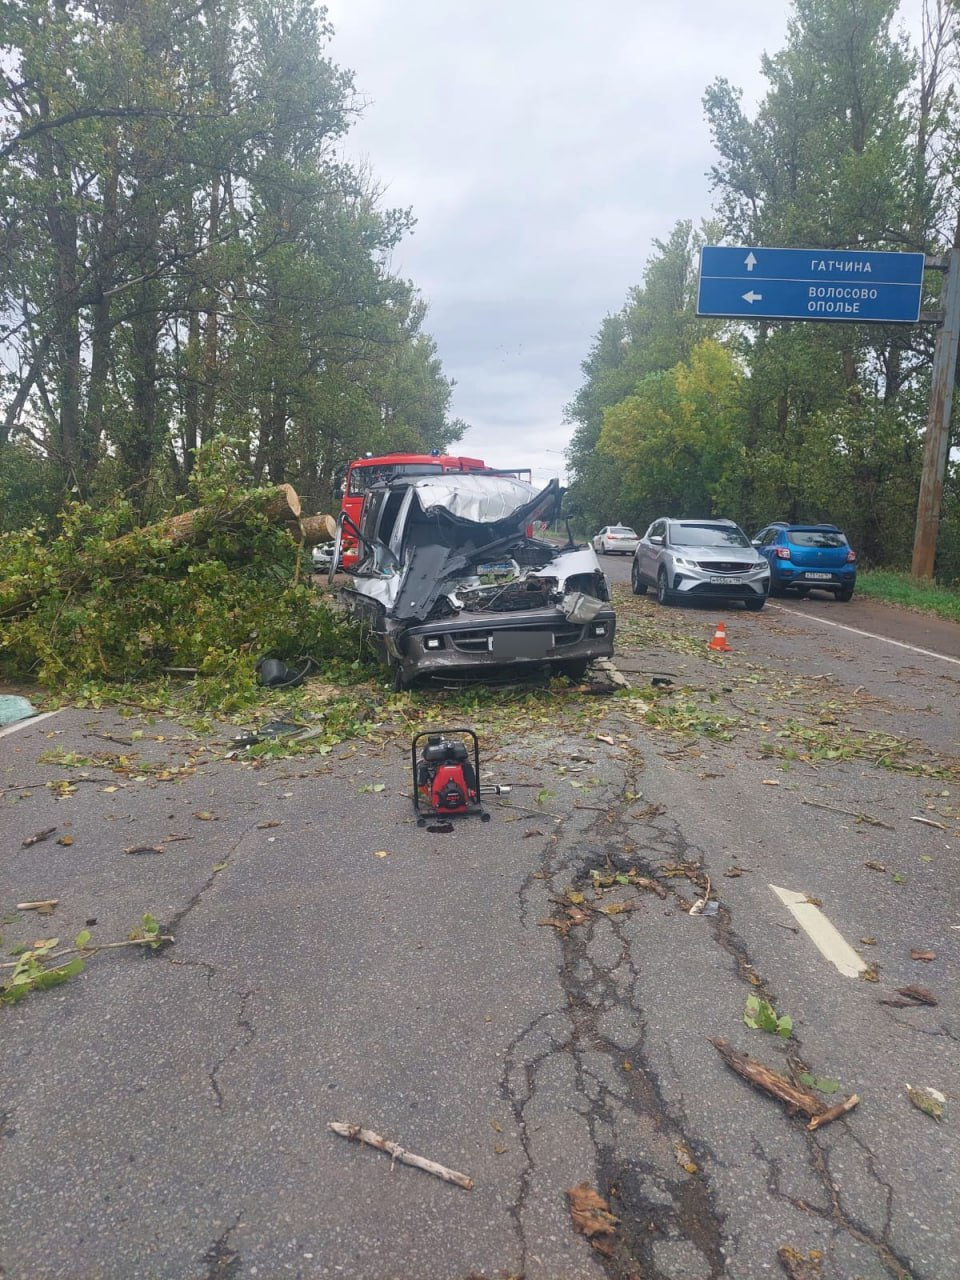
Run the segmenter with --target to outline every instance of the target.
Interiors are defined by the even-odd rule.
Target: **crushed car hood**
[[[528,536],[532,522],[553,516],[563,492],[555,479],[541,490],[511,477],[459,474],[423,477],[409,483],[410,505],[406,513],[401,562],[374,573],[357,572],[349,589],[379,602],[396,625],[425,621],[442,595],[456,601],[457,592],[471,588],[485,568],[494,574],[499,570],[509,577],[540,578],[555,582],[559,590],[567,577],[591,572],[598,566],[592,549],[574,548],[562,551]],[[530,544],[541,548],[540,564],[520,571],[511,554]]]

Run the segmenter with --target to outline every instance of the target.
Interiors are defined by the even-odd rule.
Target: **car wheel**
[[[779,598],[785,596],[784,588],[771,577],[769,588],[769,596]]]
[[[665,568],[661,567],[658,573],[657,582],[657,599],[659,604],[664,605],[669,605],[673,599],[673,593],[669,588],[667,584],[667,573]]]
[[[810,588],[805,587],[798,587],[796,590],[797,597],[802,599],[808,597]]]
[[[646,594],[648,589],[647,584],[640,579],[638,566],[635,560],[631,568],[631,586],[634,595],[642,595]]]
[[[837,591],[836,599],[842,602],[848,602],[852,599],[854,592],[854,587],[852,586],[846,586]]]
[[[766,600],[765,596],[747,598],[744,602],[747,610],[755,612],[759,612],[764,606]]]
[[[585,659],[571,660],[557,664],[557,669],[559,673],[575,683],[582,680],[586,672],[589,660]]]
[[[392,684],[394,693],[401,693],[406,691],[410,687],[410,682],[405,676],[402,668],[399,662],[395,660],[391,661]]]

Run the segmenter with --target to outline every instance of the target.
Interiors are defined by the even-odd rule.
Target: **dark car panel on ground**
[[[684,599],[718,599],[742,602],[748,610],[761,610],[767,597],[770,577],[769,567],[740,528],[732,521],[720,519],[660,519],[653,522],[639,542],[632,562],[631,585],[635,594],[644,594],[650,587],[656,591],[659,603],[668,604]]]
[[[791,524],[784,522],[774,522],[763,529],[754,537],[753,544],[769,563],[771,572],[770,594],[779,596],[791,591],[804,597],[813,589],[831,592],[839,601],[847,602],[852,598],[857,574],[856,556],[843,532],[833,524]]]

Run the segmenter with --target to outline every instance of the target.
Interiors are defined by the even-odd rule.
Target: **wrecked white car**
[[[562,493],[556,480],[540,491],[521,480],[486,472],[394,477],[369,488],[358,527],[341,514],[332,562],[337,563],[344,524],[360,544],[359,559],[340,595],[351,614],[365,621],[398,690],[423,677],[489,676],[547,666],[557,673],[579,680],[592,660],[612,655],[616,620],[605,575],[592,548],[568,542],[564,547],[533,536],[534,523],[555,517]]]

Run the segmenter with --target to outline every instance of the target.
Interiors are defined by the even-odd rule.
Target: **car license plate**
[[[720,585],[733,585],[742,584],[744,578],[737,576],[711,576],[709,580],[711,584]]]
[[[806,572],[804,576],[808,579],[821,580],[831,580],[833,576],[831,573],[819,572]]]
[[[491,632],[492,652],[499,657],[506,659],[519,658],[541,658],[546,656],[548,651],[553,647],[553,634],[548,631],[537,630],[533,631],[506,630]]]

